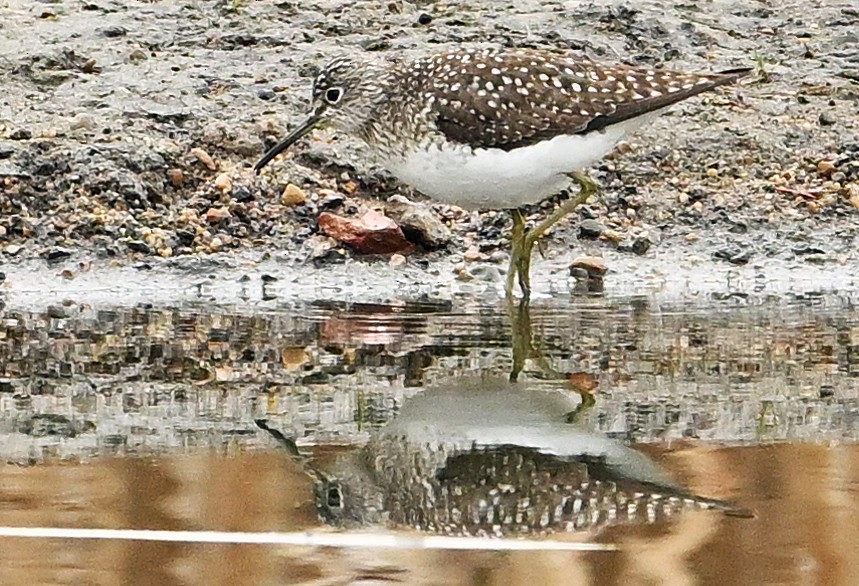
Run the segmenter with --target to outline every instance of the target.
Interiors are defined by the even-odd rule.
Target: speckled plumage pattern
[[[562,190],[568,183],[567,174],[591,166],[655,112],[678,101],[734,80],[746,71],[700,75],[598,64],[584,58],[533,50],[458,49],[394,63],[367,58],[337,58],[326,65],[316,77],[313,88],[314,112],[309,120],[257,164],[258,169],[315,124],[329,123],[366,141],[382,165],[406,183],[434,199],[468,208],[515,208],[541,200]]]
[[[720,85],[732,82],[746,71],[701,75],[599,64],[584,58],[533,50],[459,49],[394,64],[335,59],[321,71],[314,83],[314,99],[320,99],[329,87],[344,88],[344,108],[355,81],[370,98],[360,111],[349,107],[361,134],[372,146],[384,148],[388,142],[418,144],[426,131],[439,133],[435,140],[444,140],[477,148],[515,149],[557,136],[589,133],[667,106]]]

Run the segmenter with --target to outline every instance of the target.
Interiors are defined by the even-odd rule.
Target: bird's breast
[[[590,166],[612,150],[615,144],[631,131],[629,125],[620,124],[601,131],[580,135],[560,135],[536,144],[509,150],[494,148],[475,148],[450,142],[429,142],[396,155],[383,158],[383,164],[399,179],[432,199],[468,209],[508,209],[536,203],[559,192],[566,187],[569,181],[567,174]]]

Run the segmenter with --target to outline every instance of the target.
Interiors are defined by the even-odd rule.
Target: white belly
[[[636,119],[609,127],[604,132],[594,132],[584,135],[563,135],[537,144],[508,151],[493,148],[472,150],[460,145],[431,146],[417,150],[405,159],[383,162],[387,169],[404,182],[432,199],[470,209],[507,209],[535,203],[558,193],[569,184],[568,173],[587,168],[613,149],[615,144],[640,126],[644,120]]]

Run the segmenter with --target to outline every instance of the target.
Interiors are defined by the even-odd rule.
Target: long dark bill
[[[320,117],[317,113],[313,113],[300,125],[296,128],[282,141],[265,153],[263,157],[255,164],[254,169],[255,173],[259,173],[261,169],[279,154],[288,148],[311,130],[320,121]]]

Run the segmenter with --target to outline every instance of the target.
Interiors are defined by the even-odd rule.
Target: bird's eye
[[[340,101],[340,100],[344,91],[340,88],[331,88],[325,91],[325,100],[329,103],[333,105]]]

